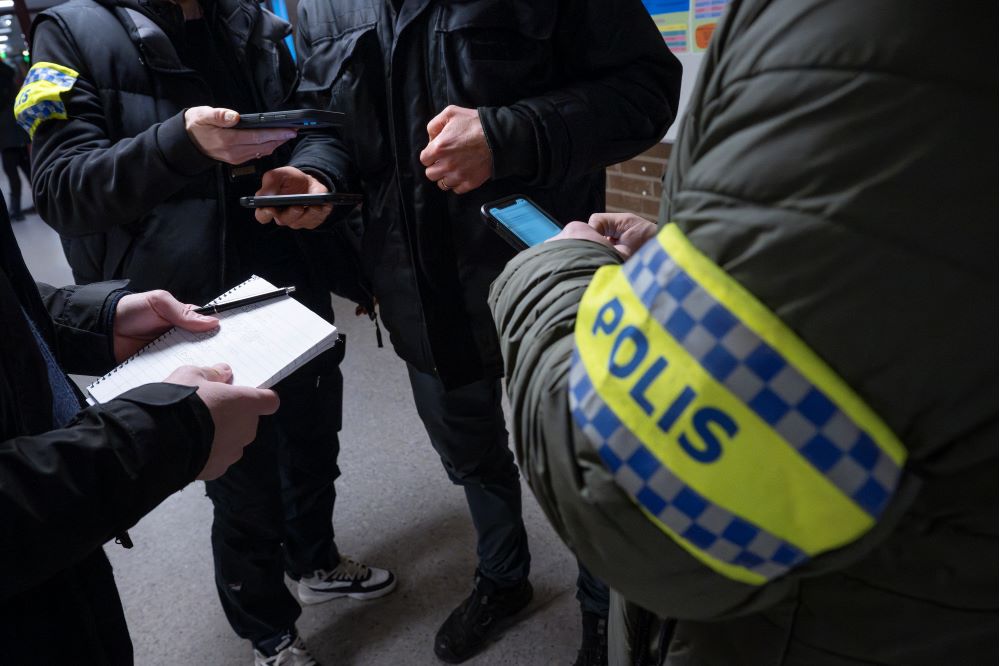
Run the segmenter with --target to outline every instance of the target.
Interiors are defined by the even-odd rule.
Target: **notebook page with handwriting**
[[[223,312],[216,315],[220,322],[220,327],[210,332],[195,333],[175,328],[166,333],[87,388],[90,398],[102,404],[131,389],[148,383],[161,382],[178,367],[184,365],[209,366],[219,363],[228,363],[233,369],[233,384],[263,388],[269,388],[336,343],[337,335],[335,327],[289,296],[277,298]],[[273,291],[277,288],[259,276],[253,277],[214,300],[215,304]]]

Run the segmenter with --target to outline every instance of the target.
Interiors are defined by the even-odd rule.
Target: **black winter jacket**
[[[397,18],[389,0],[303,0],[299,5],[297,44],[301,66],[299,105],[347,112],[346,126],[331,138],[314,134],[299,143],[292,164],[327,176],[338,190],[365,194],[362,257],[396,350],[407,361],[453,386],[503,374],[496,333],[486,302],[488,287],[514,252],[479,219],[482,204],[517,192],[528,195],[560,221],[583,219],[604,207],[604,167],[633,156],[660,140],[675,115],[681,69],[639,1],[415,0],[403,2]],[[478,109],[494,157],[494,177],[475,191],[459,196],[442,192],[426,178],[418,155],[428,142],[426,123],[449,105]]]
[[[114,365],[108,326],[122,281],[56,290],[43,286],[44,300],[28,274],[12,233],[4,204],[0,200],[0,642],[4,666],[44,664],[132,664],[132,648],[110,566],[100,545],[138,521],[169,495],[193,480],[207,460],[215,430],[210,413],[191,388],[157,383],[136,389],[109,403],[85,409],[65,428],[52,430],[52,397],[45,362],[25,317],[30,317],[63,367],[72,372],[96,375]]]
[[[40,14],[32,30],[33,59],[67,66],[80,73],[70,93],[63,94],[68,120],[49,120],[38,126],[33,143],[33,191],[40,216],[60,233],[77,283],[128,277],[134,289],[165,288],[184,302],[205,303],[244,275],[236,264],[234,239],[256,227],[248,213],[245,227],[227,228],[228,207],[238,205],[228,183],[231,169],[201,154],[184,131],[183,109],[204,104],[213,97],[204,80],[180,61],[169,36],[184,27],[179,7],[165,0],[72,0]],[[290,31],[288,24],[248,0],[216,0],[215,5],[230,39],[242,66],[251,73],[250,89],[257,108],[236,110],[246,112],[278,108],[293,91],[296,73],[287,50],[280,42]],[[270,229],[276,240],[295,246],[286,229]]]

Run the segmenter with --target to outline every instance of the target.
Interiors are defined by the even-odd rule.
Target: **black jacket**
[[[214,432],[210,413],[191,388],[162,384],[146,385],[104,405],[86,408],[65,428],[53,430],[52,399],[46,364],[27,322],[29,316],[61,364],[69,371],[90,374],[104,372],[113,365],[108,325],[123,282],[54,289],[43,286],[44,300],[24,267],[4,206],[0,200],[0,641],[4,666],[44,664],[130,664],[133,651],[110,567],[100,545],[136,522],[169,495],[193,480],[206,462]]]
[[[639,1],[416,0],[404,2],[396,18],[389,0],[305,0],[299,4],[297,43],[301,67],[299,105],[347,112],[346,126],[330,140],[318,134],[299,142],[292,164],[327,176],[338,190],[364,193],[363,261],[397,353],[426,373],[436,373],[449,386],[503,373],[496,334],[486,302],[488,287],[514,251],[480,221],[481,204],[518,192],[528,195],[562,222],[586,218],[604,207],[604,167],[633,156],[661,139],[674,116],[680,80],[680,66]],[[466,195],[445,194],[426,178],[418,155],[428,142],[426,123],[450,104],[478,109],[494,156],[494,179]]]
[[[75,279],[82,283],[128,276],[134,289],[165,288],[185,302],[206,302],[245,276],[246,269],[237,265],[237,239],[258,230],[247,212],[244,225],[225,223],[236,201],[229,183],[231,169],[201,154],[184,130],[183,110],[213,99],[202,77],[182,63],[170,38],[184,26],[179,7],[165,0],[74,0],[41,13],[34,23],[32,39],[33,61],[58,63],[80,73],[71,91],[64,95],[68,120],[47,120],[35,131],[33,147],[33,191],[40,216],[61,234]],[[249,87],[257,108],[237,110],[244,112],[278,108],[290,94],[295,84],[295,68],[281,41],[289,32],[288,24],[248,0],[216,0],[215,25],[227,33],[242,68],[250,72]],[[272,238],[261,244],[294,243],[286,229],[271,229]]]

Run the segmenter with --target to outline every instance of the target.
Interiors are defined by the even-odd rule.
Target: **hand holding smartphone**
[[[327,204],[353,206],[362,203],[362,195],[353,193],[326,192],[315,194],[264,195],[262,196],[247,196],[240,198],[240,205],[247,208],[283,208],[291,206],[315,206]]]
[[[562,228],[559,223],[536,204],[523,195],[514,195],[504,199],[484,204],[481,209],[481,214],[485,222],[511,245],[520,251],[541,243],[558,234]]]
[[[342,125],[346,117],[345,113],[312,109],[301,109],[299,110],[279,111],[258,113],[240,114],[240,119],[234,127],[238,129],[283,128],[290,128],[302,131],[326,129]]]

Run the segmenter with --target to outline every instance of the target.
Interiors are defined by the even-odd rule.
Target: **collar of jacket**
[[[397,14],[394,31],[397,36],[409,23],[415,19],[425,10],[432,0],[404,0]]]
[[[189,73],[193,71],[182,63],[170,37],[183,29],[184,18],[179,5],[169,0],[95,0],[117,15],[138,46],[147,65],[153,69],[165,73]],[[266,12],[262,12],[257,4],[243,0],[201,0],[207,18],[221,18],[225,25],[227,34],[240,62],[245,58],[247,44],[254,38],[277,42],[292,31],[289,24]]]

